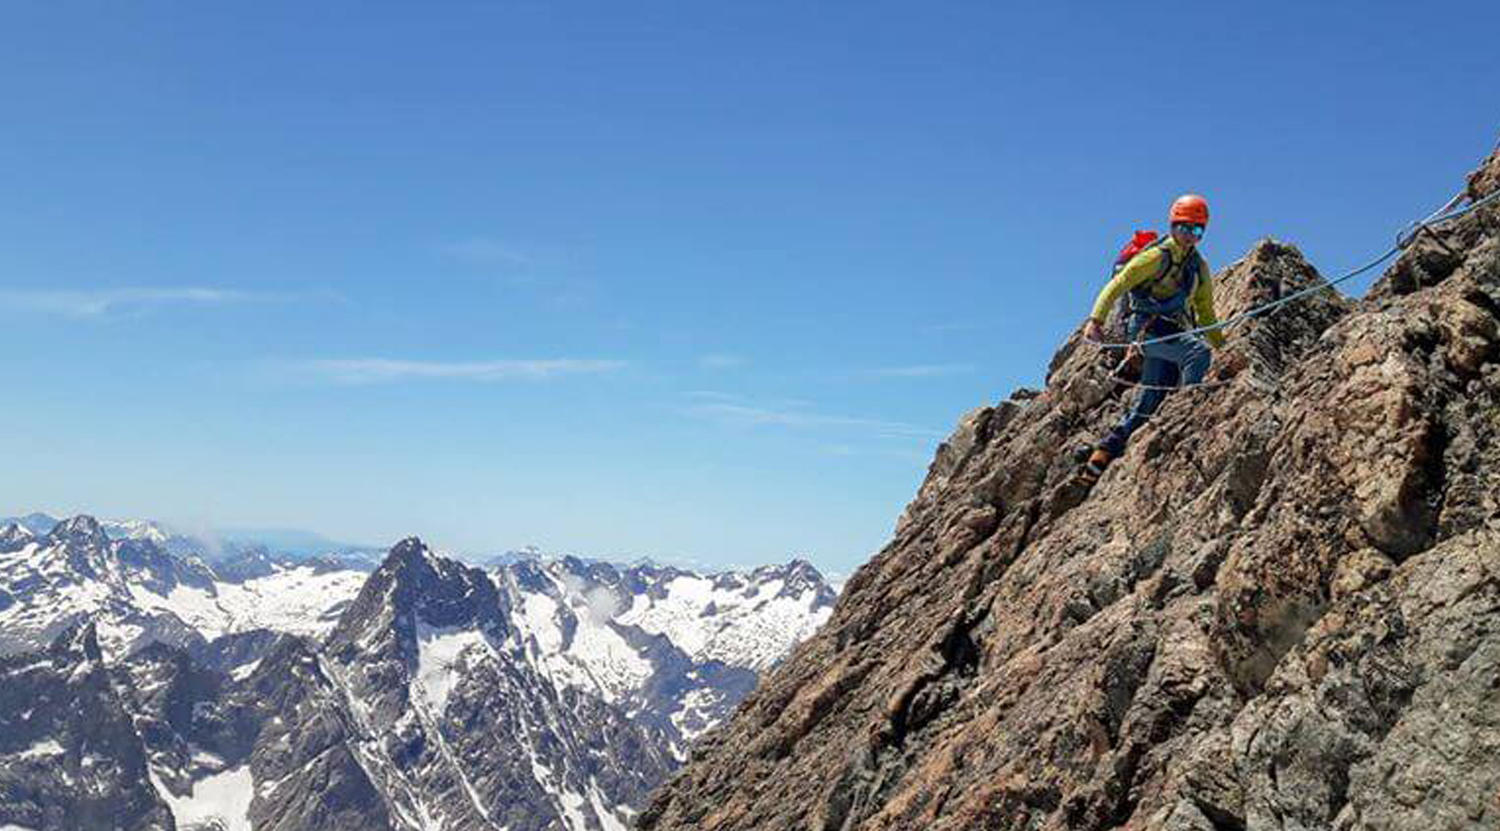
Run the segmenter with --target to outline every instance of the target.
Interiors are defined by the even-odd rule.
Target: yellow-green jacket
[[[1148,287],[1152,297],[1163,300],[1170,298],[1182,289],[1183,265],[1188,261],[1183,251],[1174,238],[1168,236],[1164,243],[1147,248],[1130,260],[1101,290],[1094,304],[1091,317],[1101,322],[1105,321],[1110,310],[1121,295],[1152,280],[1162,269],[1162,257],[1170,250],[1173,264],[1170,270]],[[1218,322],[1213,300],[1212,272],[1204,258],[1196,250],[1191,253],[1199,259],[1198,282],[1188,300],[1196,326],[1209,326]],[[1212,347],[1221,347],[1226,340],[1222,330],[1214,329],[1204,334]]]

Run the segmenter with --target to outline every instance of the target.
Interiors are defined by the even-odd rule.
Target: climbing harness
[[[1214,330],[1224,330],[1250,319],[1268,313],[1319,291],[1325,290],[1372,270],[1399,253],[1410,244],[1420,230],[1458,218],[1500,198],[1500,189],[1462,208],[1451,207],[1462,198],[1462,193],[1429,217],[1413,225],[1413,230],[1398,237],[1396,245],[1375,259],[1338,278],[1308,287],[1270,302],[1249,309],[1222,322],[1190,329],[1168,335],[1137,341],[1134,345],[1144,346],[1202,334]],[[1103,348],[1129,348],[1133,343],[1110,343],[1085,338],[1088,342]]]
[[[1122,375],[1122,371],[1131,363],[1131,353],[1128,349],[1126,355],[1112,370],[1110,374],[1114,383],[1120,386],[1134,389],[1149,390],[1174,391],[1184,389],[1226,386],[1234,382],[1234,378],[1200,382],[1172,386],[1155,384],[1148,384],[1126,378]],[[1140,358],[1144,362],[1144,354]]]

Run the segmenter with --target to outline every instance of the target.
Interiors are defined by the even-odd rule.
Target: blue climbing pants
[[[1152,416],[1171,391],[1164,389],[1154,389],[1149,387],[1176,387],[1200,382],[1208,369],[1211,359],[1210,349],[1199,336],[1188,336],[1168,341],[1148,344],[1142,347],[1143,357],[1141,384],[1148,388],[1141,389],[1133,406],[1120,423],[1113,428],[1100,445],[1114,459],[1122,455],[1130,436]]]

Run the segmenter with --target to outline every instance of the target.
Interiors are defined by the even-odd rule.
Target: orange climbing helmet
[[[1190,223],[1206,225],[1209,219],[1209,211],[1207,202],[1202,196],[1195,194],[1186,194],[1177,198],[1172,204],[1169,215],[1170,223]]]

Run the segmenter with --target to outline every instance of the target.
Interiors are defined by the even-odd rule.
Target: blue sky
[[[645,555],[731,565],[809,556],[823,568],[848,572],[884,543],[937,445],[964,412],[1040,381],[1051,353],[1082,319],[1114,252],[1133,228],[1156,224],[1175,194],[1203,191],[1215,209],[1204,252],[1220,268],[1265,235],[1296,243],[1330,276],[1385,248],[1401,225],[1444,202],[1500,136],[1496,3],[1456,2],[1419,16],[1397,3],[1195,5],[1144,9],[1108,4],[891,3],[79,3],[7,4],[1,13],[0,301],[7,337],[0,364],[11,384],[0,426],[10,441],[0,506],[158,518],[194,527],[271,525],[382,545],[414,532],[443,548],[474,553],[528,544],[598,556]]]

